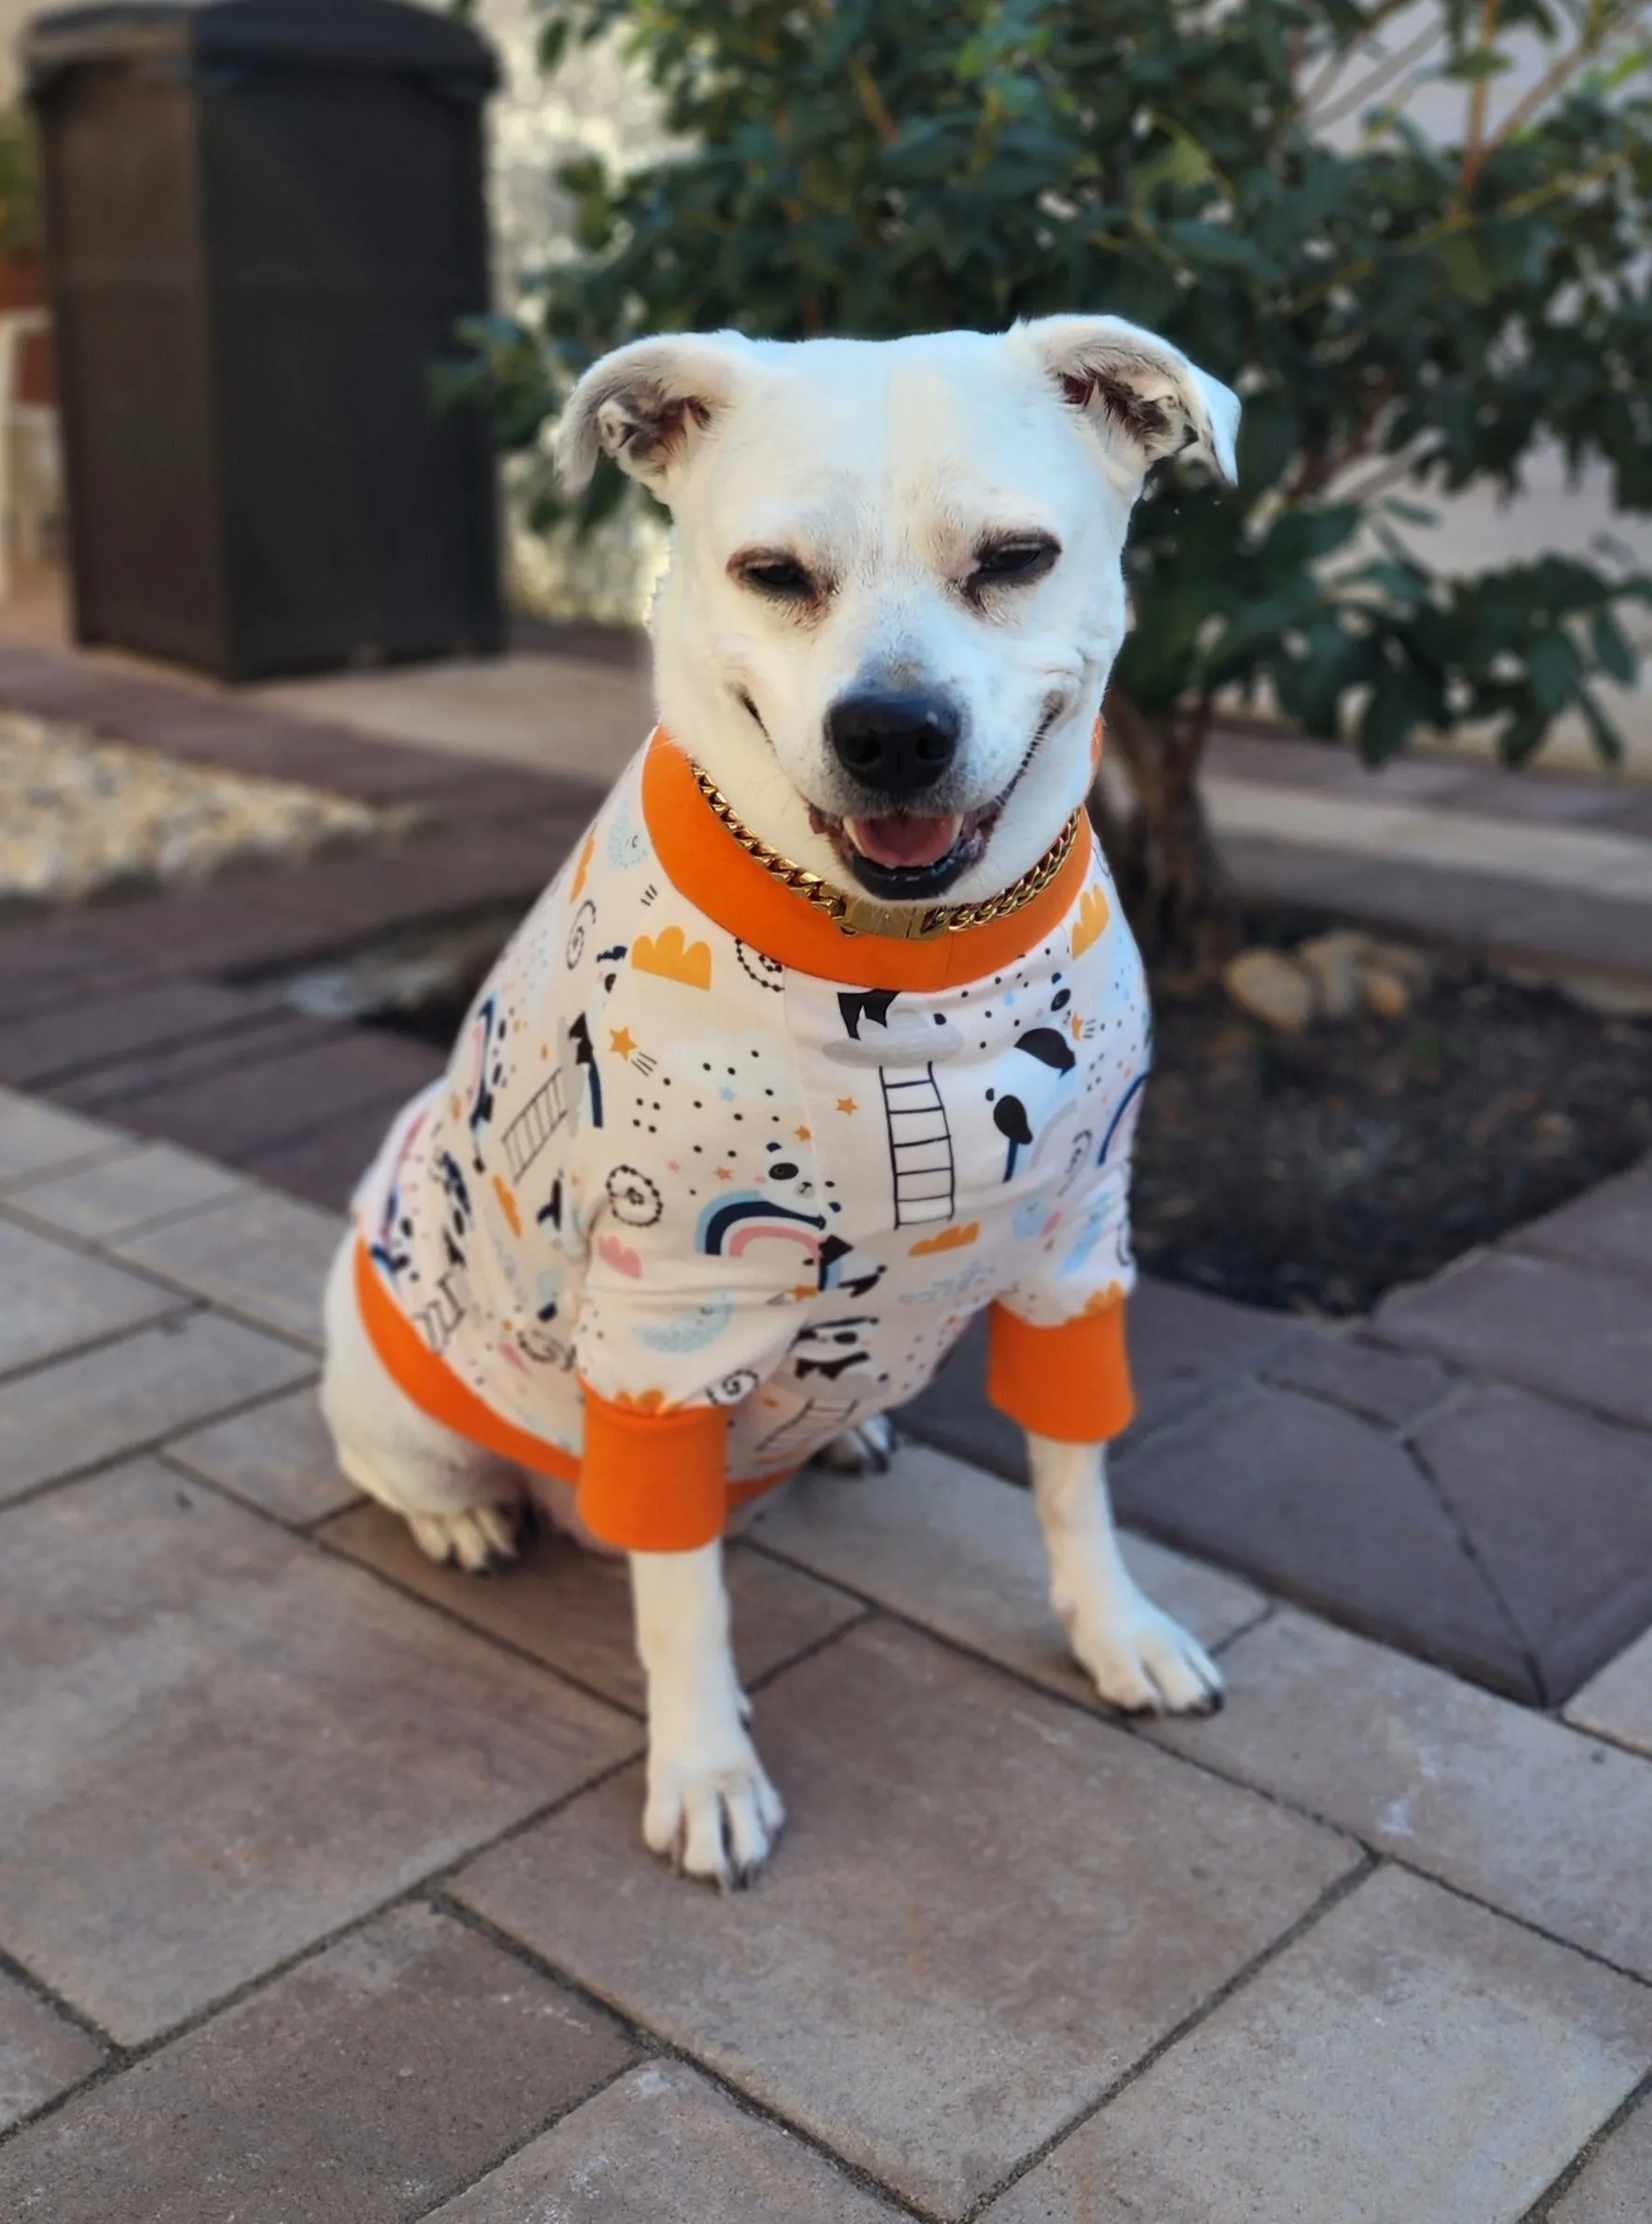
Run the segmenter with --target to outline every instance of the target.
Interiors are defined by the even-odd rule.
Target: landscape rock
[[[1412,945],[1401,942],[1366,938],[1362,962],[1371,967],[1396,975],[1405,982],[1414,997],[1425,993],[1434,981],[1435,962],[1426,952]]]
[[[1404,1017],[1411,1009],[1413,993],[1411,987],[1401,974],[1386,966],[1372,963],[1362,968],[1359,976],[1361,989],[1367,1008],[1378,1018],[1395,1020]]]
[[[1314,976],[1289,955],[1273,949],[1257,947],[1243,952],[1224,970],[1223,982],[1232,1001],[1248,1015],[1279,1031],[1292,1034],[1302,1030],[1315,1016],[1317,1001]]]
[[[1358,1008],[1361,995],[1360,966],[1372,949],[1369,936],[1345,929],[1312,938],[1300,945],[1295,957],[1313,980],[1318,1015],[1335,1020],[1348,1019]]]

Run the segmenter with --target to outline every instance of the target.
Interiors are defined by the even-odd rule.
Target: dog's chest
[[[802,974],[787,978],[786,1015],[806,1096],[819,1173],[860,1241],[904,1237],[906,1246],[965,1249],[963,1231],[976,1225],[976,1241],[1026,1232],[1038,1200],[1054,1197],[1093,1158],[1101,1129],[1147,1059],[1147,1026],[1138,963],[1126,935],[1107,951],[1072,957],[1065,932],[1000,974],[948,989],[919,992],[841,988]]]

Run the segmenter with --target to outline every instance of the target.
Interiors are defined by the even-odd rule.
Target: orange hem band
[[[987,1396],[993,1405],[1030,1431],[1061,1442],[1101,1444],[1121,1433],[1134,1416],[1136,1405],[1125,1338],[1123,1301],[1051,1328],[1032,1325],[998,1303],[990,1306]]]
[[[936,990],[974,980],[1015,963],[1061,923],[1086,882],[1094,836],[1085,827],[1050,886],[1006,919],[918,941],[846,932],[830,916],[777,879],[742,848],[714,815],[698,788],[688,758],[663,728],[655,728],[644,762],[641,800],[648,831],[666,873],[681,893],[721,926],[766,956],[806,974],[855,986],[911,991]]]
[[[585,1452],[579,1495],[580,1513],[594,1534],[605,1542],[636,1550],[677,1552],[699,1549],[723,1533],[728,1506],[725,1475],[726,1410],[709,1405],[648,1413],[607,1402],[582,1382],[585,1400]]]
[[[386,1288],[364,1243],[358,1242],[354,1261],[355,1292],[361,1320],[380,1361],[405,1395],[427,1416],[480,1447],[523,1467],[574,1485],[580,1516],[600,1540],[622,1550],[672,1552],[698,1549],[723,1535],[728,1509],[778,1486],[794,1470],[733,1483],[723,1475],[728,1412],[715,1407],[688,1407],[660,1415],[615,1405],[582,1381],[586,1446],[583,1457],[520,1429],[493,1411],[424,1341]]]

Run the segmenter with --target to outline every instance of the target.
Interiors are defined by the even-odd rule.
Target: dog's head
[[[1163,340],[1117,318],[1070,315],[1020,325],[999,337],[959,332],[891,341],[750,342],[736,335],[659,337],[623,347],[596,364],[576,387],[559,430],[558,461],[567,483],[583,486],[604,449],[671,508],[675,551],[654,611],[660,716],[758,834],[801,863],[888,901],[978,900],[1011,884],[1040,857],[1088,788],[1092,725],[1127,624],[1121,560],[1131,509],[1151,463],[1187,447],[1232,478],[1238,399]]]

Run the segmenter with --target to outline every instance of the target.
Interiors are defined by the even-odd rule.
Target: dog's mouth
[[[881,901],[930,901],[982,860],[1001,814],[1063,707],[1064,698],[1056,692],[1044,700],[1041,715],[1019,765],[1003,789],[990,803],[962,813],[930,814],[896,810],[879,814],[834,816],[809,805],[811,830],[826,837],[851,876]]]
[[[871,816],[835,817],[810,806],[810,827],[829,840],[845,866],[863,886],[881,898],[919,900],[936,894],[982,859],[1006,798],[965,813],[927,814],[895,811]]]

